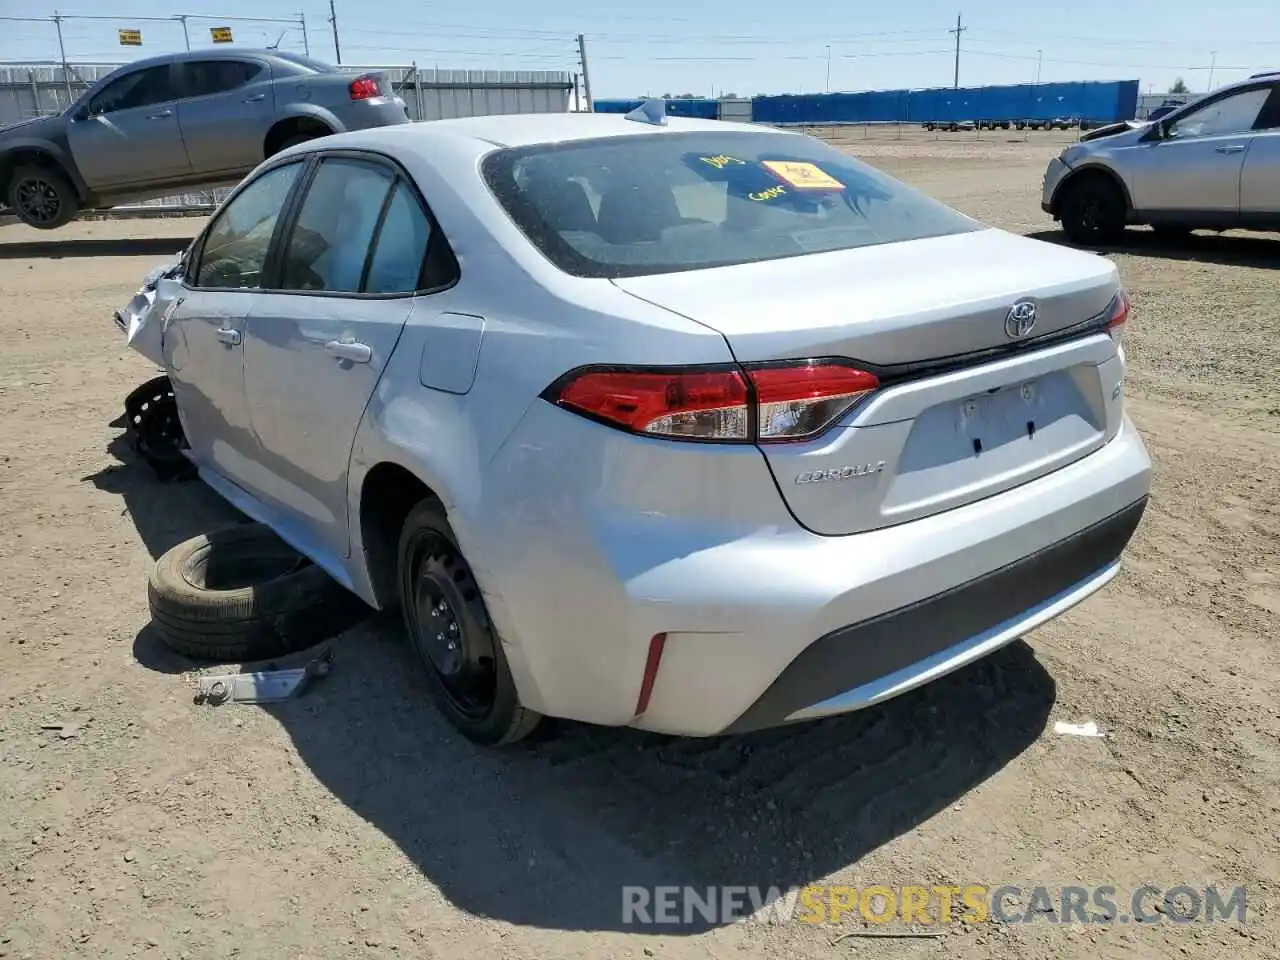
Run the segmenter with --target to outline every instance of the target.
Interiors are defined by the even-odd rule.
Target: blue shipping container
[[[773,124],[820,124],[898,122],[1005,121],[1074,118],[1106,123],[1132,118],[1136,115],[1139,81],[1099,81],[843,93],[757,96],[751,101],[754,121]]]
[[[702,98],[703,99],[670,99],[665,101],[667,115],[671,116],[706,119],[718,119],[719,100]],[[597,99],[592,102],[594,111],[600,113],[627,113],[641,105],[644,101],[638,98],[623,100],[607,100]]]

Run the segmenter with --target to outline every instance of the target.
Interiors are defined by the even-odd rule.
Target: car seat
[[[598,219],[599,231],[603,239],[612,244],[624,244],[661,240],[663,230],[684,222],[670,187],[662,183],[652,185],[624,182],[608,188],[601,197]]]

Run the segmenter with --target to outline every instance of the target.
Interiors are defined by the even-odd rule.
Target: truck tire
[[[56,229],[71,221],[79,211],[79,199],[71,181],[59,170],[52,166],[25,165],[17,168],[10,179],[6,200],[10,208],[22,222],[37,229]]]
[[[156,561],[149,576],[148,594],[153,626],[162,641],[173,650],[194,658],[224,661],[248,661],[269,658],[304,649],[351,627],[368,613],[368,607],[319,568],[288,546],[263,524],[246,523],[196,536],[173,547]]]

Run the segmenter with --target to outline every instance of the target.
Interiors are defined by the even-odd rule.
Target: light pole
[[[828,93],[830,90],[831,53],[831,44],[826,44],[826,80],[825,89]]]

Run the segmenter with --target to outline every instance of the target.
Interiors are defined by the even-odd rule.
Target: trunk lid
[[[792,514],[813,531],[831,535],[859,532],[910,520],[989,496],[1058,469],[1100,448],[1119,429],[1122,360],[1106,332],[1090,332],[1089,322],[1105,314],[1119,287],[1114,265],[1105,258],[993,230],[704,270],[614,280],[621,289],[719,331],[740,363],[836,356],[856,361],[881,377],[883,386],[815,440],[760,445]],[[1036,305],[1035,325],[1025,338],[1011,338],[1005,327],[1013,304],[1027,298]]]

